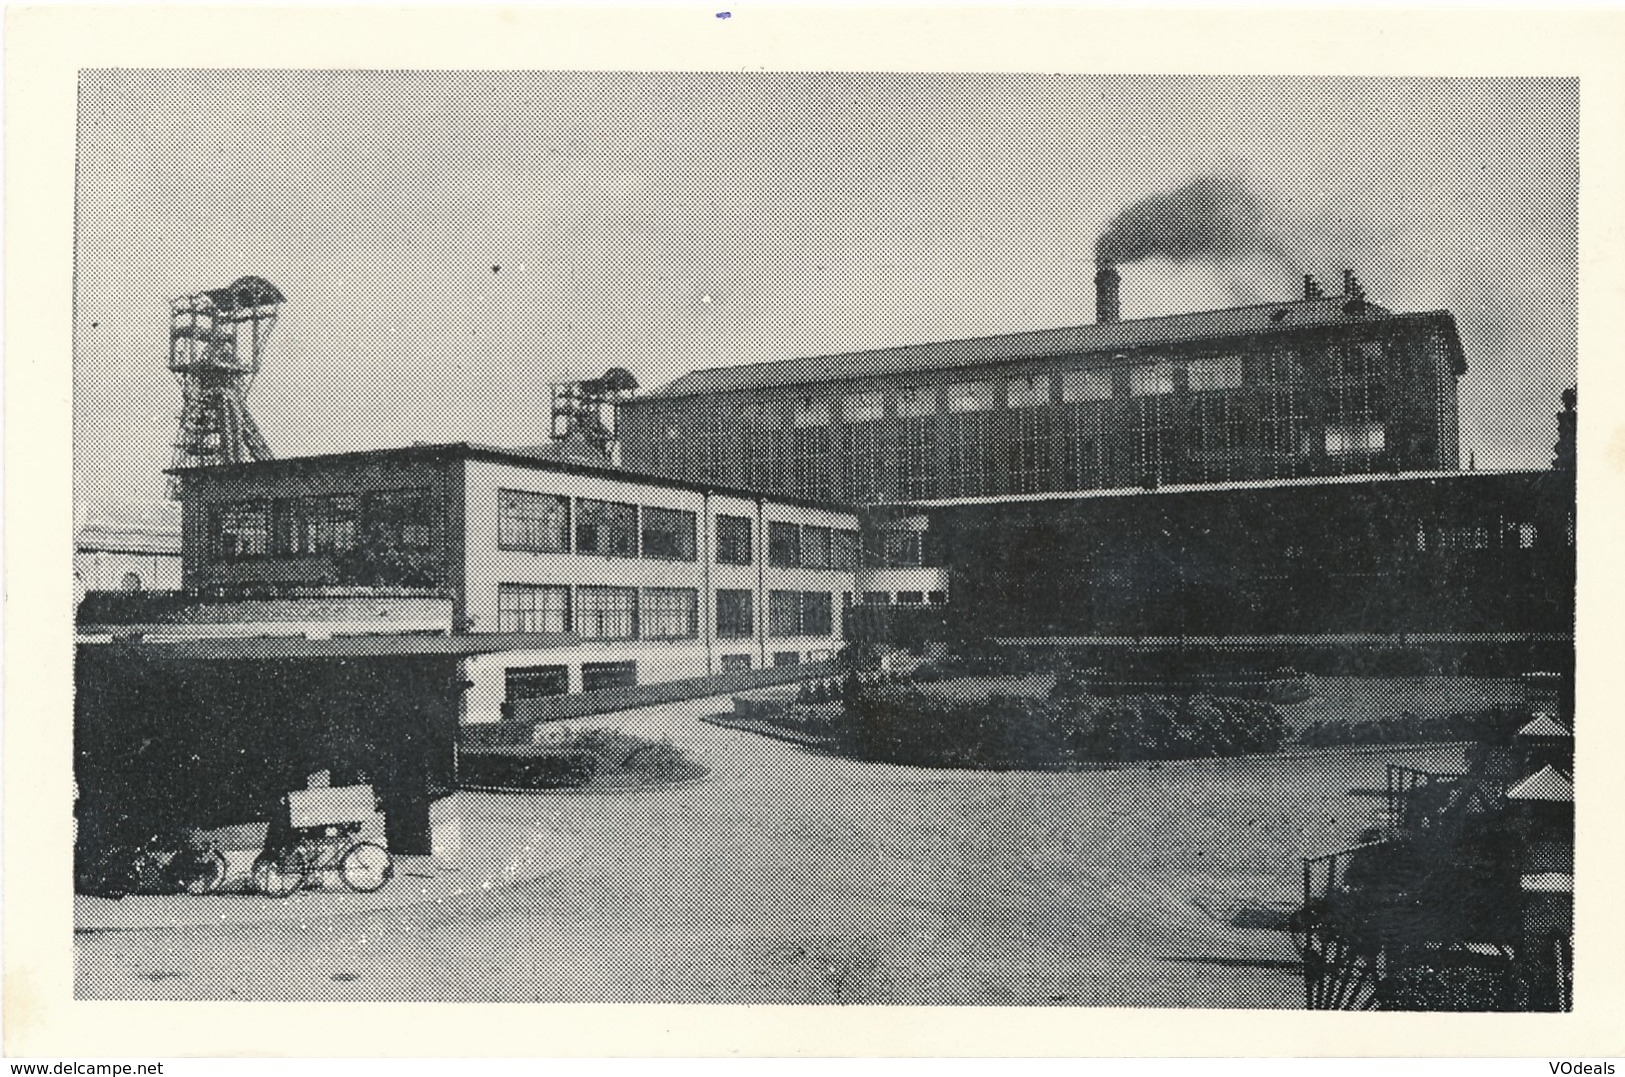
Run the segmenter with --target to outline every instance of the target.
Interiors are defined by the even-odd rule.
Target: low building
[[[462,721],[495,721],[520,699],[828,659],[842,644],[842,615],[858,591],[858,524],[854,510],[830,503],[714,487],[536,452],[458,443],[178,470],[183,516],[184,583],[189,593],[220,603],[262,602],[265,618],[302,633],[332,635],[335,616],[343,634],[412,632],[547,634],[548,647],[469,657]],[[411,597],[443,600],[444,623],[426,623],[421,600],[409,621],[391,612]],[[342,615],[320,616],[322,604],[343,606]],[[167,635],[184,631],[172,618]],[[367,616],[372,593],[378,615]]]

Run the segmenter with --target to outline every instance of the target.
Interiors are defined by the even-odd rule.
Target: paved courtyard
[[[942,771],[858,763],[696,720],[727,705],[715,700],[651,708],[578,723],[673,740],[707,765],[709,776],[688,785],[611,794],[557,793],[510,798],[501,809],[520,841],[543,835],[572,852],[558,872],[489,891],[475,883],[468,899],[241,926],[82,935],[76,939],[78,996],[85,998],[231,998],[491,1001],[1287,1007],[1301,1005],[1302,982],[1286,935],[1259,927],[1294,904],[1296,857],[1347,843],[1379,804],[1350,790],[1382,787],[1388,760],[1448,770],[1460,763],[1460,749],[1382,750],[1073,774]]]

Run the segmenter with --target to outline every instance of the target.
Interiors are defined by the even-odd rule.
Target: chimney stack
[[[1303,278],[1304,286],[1303,296],[1305,300],[1311,300],[1323,298],[1324,294],[1320,286],[1313,276],[1309,274],[1305,274]]]
[[[1364,300],[1364,293],[1354,272],[1350,269],[1344,269],[1343,274],[1343,292],[1345,296],[1355,300]]]
[[[1095,278],[1096,294],[1096,321],[1101,324],[1120,322],[1120,275],[1113,264],[1106,262],[1099,264]]]

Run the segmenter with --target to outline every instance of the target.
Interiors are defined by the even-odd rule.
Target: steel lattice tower
[[[284,297],[274,285],[260,277],[246,275],[226,287],[179,298],[171,302],[169,369],[182,387],[183,403],[171,464],[176,469],[271,459],[272,453],[247,408],[246,397],[260,369],[263,352]],[[178,477],[171,476],[171,496],[178,496]]]

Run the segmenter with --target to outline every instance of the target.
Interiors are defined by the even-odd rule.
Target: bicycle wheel
[[[194,855],[180,879],[181,887],[186,893],[198,896],[214,893],[224,882],[228,869],[227,860],[221,852],[211,849]]]
[[[302,886],[306,877],[306,866],[302,855],[297,849],[284,853],[263,852],[256,858],[251,869],[251,879],[256,890],[269,896],[280,898],[288,897]]]
[[[378,891],[393,875],[392,858],[386,849],[374,842],[361,842],[352,846],[345,854],[340,864],[340,875],[346,886],[357,892],[368,893]]]

